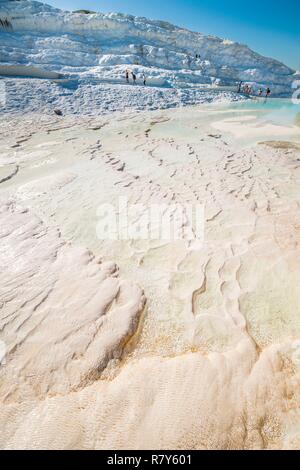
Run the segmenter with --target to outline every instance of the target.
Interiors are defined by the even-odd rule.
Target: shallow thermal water
[[[43,132],[32,136],[28,148],[19,152],[22,168],[12,181],[17,188],[17,194],[28,204],[32,204],[38,212],[55,221],[66,239],[85,246],[108,261],[113,259],[119,265],[122,275],[142,285],[145,290],[148,302],[147,325],[141,345],[144,352],[162,347],[165,353],[184,350],[194,332],[187,327],[190,306],[189,295],[184,299],[177,296],[178,285],[186,283],[186,270],[181,268],[188,257],[196,286],[203,273],[197,267],[198,252],[190,254],[185,242],[168,243],[160,241],[128,241],[98,240],[96,229],[98,220],[97,211],[101,204],[113,202],[117,207],[119,196],[130,194],[129,203],[142,201],[144,188],[147,202],[155,202],[158,197],[164,202],[195,203],[204,201],[207,205],[208,219],[219,211],[219,205],[215,203],[213,193],[204,190],[203,197],[197,195],[209,167],[225,153],[228,146],[238,152],[258,142],[274,138],[274,125],[277,130],[277,139],[291,139],[299,136],[293,126],[293,119],[296,109],[283,101],[271,100],[264,104],[253,102],[224,105],[197,106],[160,112],[121,115],[114,118],[103,118],[98,131],[73,126],[56,132]],[[76,179],[61,191],[50,191],[52,196],[35,188],[35,183],[42,178],[48,178],[66,170],[70,175],[77,174]],[[103,159],[120,161],[121,168],[125,162],[125,170],[113,173],[103,180],[96,167]],[[189,181],[191,158],[196,158],[198,167],[193,180]],[[290,124],[279,126],[278,121],[290,111]],[[139,181],[144,181],[145,187],[138,187],[135,193],[131,193],[131,186],[137,186]],[[171,332],[178,328],[177,343],[173,342]],[[123,183],[124,173],[128,174],[128,182]],[[6,182],[2,187],[10,187],[12,183]],[[188,174],[181,179],[180,172]],[[87,158],[91,158],[90,164],[85,163]],[[136,184],[131,180],[137,176]],[[164,330],[167,322],[169,331]],[[167,348],[168,336],[171,342]],[[209,176],[206,185],[210,185]]]
[[[234,144],[238,146],[250,146],[262,141],[275,139],[278,140],[287,140],[297,142],[299,141],[299,126],[300,104],[293,103],[292,100],[282,99],[253,99],[250,101],[232,103],[228,105],[220,106],[217,114],[213,113],[209,113],[208,119],[215,127],[220,129],[228,135],[234,134]],[[215,119],[218,115],[227,122],[220,122],[220,127]]]
[[[17,409],[16,413],[43,415],[44,401],[50,399],[55,413],[59,414],[62,426],[54,419],[38,437],[48,445],[49,435],[53,436],[52,447],[61,446],[67,437],[66,428],[85,429],[85,438],[77,436],[76,447],[102,448],[128,446],[181,447],[184,435],[187,448],[269,448],[292,447],[299,420],[300,399],[298,381],[300,324],[299,263],[299,147],[288,142],[299,139],[299,129],[292,122],[279,125],[278,121],[290,106],[267,103],[263,109],[259,103],[244,104],[203,106],[142,113],[130,112],[97,118],[28,117],[3,122],[3,149],[1,160],[4,181],[0,185],[5,223],[21,224],[21,230],[2,230],[6,245],[0,254],[11,277],[3,275],[2,286],[9,301],[3,304],[5,317],[4,332],[10,342],[15,327],[21,338],[19,347],[12,346],[11,379],[5,378],[3,396],[13,401],[24,395],[24,385],[14,380],[15,363],[26,383],[28,410]],[[132,328],[119,330],[124,316],[122,296],[112,293],[114,301],[121,309],[110,329],[128,341],[120,352],[118,336],[109,347],[109,364],[100,359],[99,345],[95,346],[84,369],[86,375],[80,380],[75,360],[85,362],[86,352],[80,349],[86,335],[75,329],[61,336],[55,325],[64,310],[67,319],[79,317],[85,325],[83,314],[96,315],[93,301],[99,298],[97,270],[87,255],[77,255],[80,246],[88,249],[111,270],[111,261],[118,263],[120,276],[143,289],[147,302],[134,336]],[[198,242],[125,238],[121,240],[98,237],[99,209],[105,203],[118,207],[120,196],[128,198],[128,204],[204,205],[204,239]],[[41,323],[31,325],[37,339],[43,341],[51,325],[51,347],[58,344],[67,367],[50,363],[49,371],[31,348],[31,335],[21,313]],[[20,246],[21,256],[35,271],[34,287],[57,279],[42,302],[33,294],[25,262],[23,275],[15,276],[15,269],[21,269],[24,263],[14,263],[15,245]],[[67,241],[58,268],[55,260],[57,241],[54,231],[59,229],[60,239]],[[22,432],[23,421],[20,417],[20,432],[27,440],[25,446],[30,447],[34,441],[29,439],[31,424]],[[41,269],[50,242],[55,254],[45,258],[51,268]],[[30,370],[26,369],[26,355],[18,354],[21,346],[31,355]],[[45,386],[41,389],[38,374],[32,375],[33,366],[45,379]],[[62,391],[62,396],[53,397],[48,380],[55,391]],[[7,445],[18,446],[22,437],[18,436]],[[133,294],[126,286],[126,306]],[[123,421],[111,430],[111,419]],[[59,303],[65,290],[69,295],[66,302]],[[161,425],[160,432],[151,433],[157,422]],[[14,308],[12,302],[18,302],[26,308]],[[79,415],[76,399],[82,397]],[[64,282],[58,291],[57,283],[62,277]],[[41,242],[38,259],[34,253]],[[42,221],[32,223],[33,215]],[[52,412],[48,411],[45,418],[51,419]],[[174,427],[174,415],[180,424]],[[66,404],[71,407],[66,415]]]

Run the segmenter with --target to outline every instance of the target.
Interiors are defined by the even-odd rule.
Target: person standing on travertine
[[[127,69],[125,74],[126,82],[129,83],[129,73]]]
[[[136,82],[136,77],[135,73],[132,72],[133,83],[135,86]]]

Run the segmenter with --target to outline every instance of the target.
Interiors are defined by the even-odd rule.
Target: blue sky
[[[267,56],[277,58],[295,69],[300,70],[300,0],[277,0],[265,2],[261,0],[243,1],[239,0],[138,0],[49,0],[45,2],[66,10],[89,9],[96,11],[107,12],[115,11],[157,19],[162,19],[187,28],[209,34],[238,41],[248,45],[257,52]]]

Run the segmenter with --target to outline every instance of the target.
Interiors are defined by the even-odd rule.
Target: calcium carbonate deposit
[[[245,46],[232,41],[189,31],[164,22],[115,13],[107,14],[96,13],[90,14],[64,12],[38,2],[22,1],[0,1],[0,18],[8,22],[0,27],[0,76],[17,75],[24,78],[5,80],[7,91],[6,113],[18,110],[28,112],[47,111],[57,107],[68,113],[89,114],[134,108],[138,110],[147,109],[158,109],[198,103],[241,99],[236,93],[240,80],[252,86],[253,91],[271,86],[273,96],[290,96],[292,89],[292,83],[297,77],[296,72],[276,60],[263,57]],[[136,85],[126,86],[125,75],[127,69],[132,83],[131,73],[136,74]],[[36,80],[25,80],[29,76]],[[146,87],[142,85],[146,78]]]
[[[0,68],[1,78],[0,160],[0,449],[300,449],[300,162],[299,107],[282,98],[251,100],[236,92],[238,80],[251,82],[253,88],[270,86],[274,95],[289,95],[295,71],[274,60],[263,58],[243,45],[181,29],[166,23],[117,14],[80,14],[62,12],[39,2],[22,1],[0,1]],[[141,236],[144,228],[153,230],[172,221],[181,235],[177,238]],[[145,218],[154,207],[164,207],[162,220]],[[201,208],[198,230],[191,224],[190,210]],[[125,219],[123,201],[136,210]],[[137,75],[137,85],[133,85],[131,71]],[[178,217],[177,207],[183,209],[183,217]],[[126,84],[126,68],[131,73]]]

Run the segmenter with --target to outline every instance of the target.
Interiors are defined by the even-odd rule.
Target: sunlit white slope
[[[0,18],[9,20],[10,27],[0,27],[0,63],[16,65],[32,65],[67,74],[72,74],[81,78],[85,77],[117,81],[123,78],[125,67],[131,67],[138,75],[144,73],[148,76],[148,84],[180,88],[192,85],[208,85],[233,86],[240,80],[253,82],[254,87],[270,86],[274,95],[287,95],[291,93],[295,71],[275,60],[261,56],[242,44],[197,33],[163,22],[118,13],[102,14],[88,14],[65,12],[38,2],[20,0],[22,1],[0,1]]]

